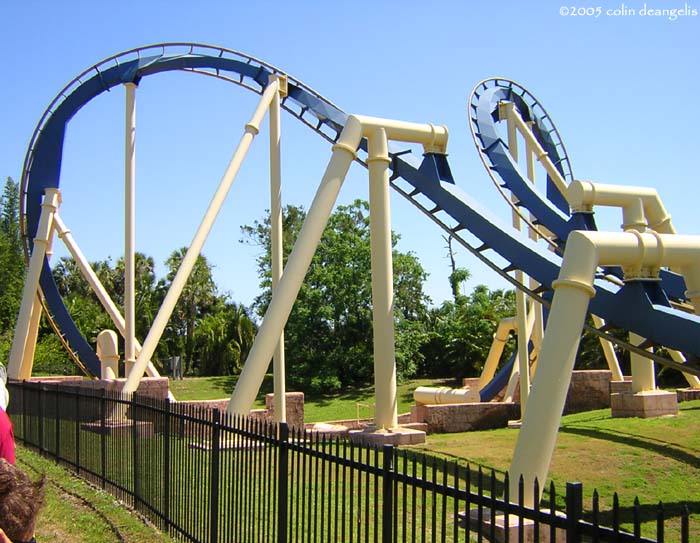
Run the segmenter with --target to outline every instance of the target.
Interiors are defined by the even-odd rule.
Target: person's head
[[[36,481],[31,481],[24,472],[4,459],[0,459],[0,527],[13,542],[21,542],[30,541],[33,537],[37,515],[44,502],[45,475]]]

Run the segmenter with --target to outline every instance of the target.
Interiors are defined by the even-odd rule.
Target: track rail
[[[271,74],[282,74],[288,77],[289,91],[281,105],[285,110],[329,142],[336,142],[348,116],[331,102],[297,79],[267,63],[233,50],[201,44],[167,43],[138,48],[108,58],[80,74],[57,95],[41,118],[31,139],[25,160],[21,186],[21,218],[25,252],[29,255],[32,239],[38,224],[41,199],[46,188],[59,186],[61,156],[66,125],[85,103],[116,86],[166,71],[185,71],[223,79],[259,94],[263,91]],[[448,233],[482,262],[507,280],[515,287],[546,304],[545,294],[558,274],[561,258],[555,254],[543,254],[542,248],[508,226],[502,224],[455,186],[446,156],[429,154],[420,160],[407,149],[391,148],[392,187]],[[700,319],[671,308],[660,306],[644,292],[640,292],[603,280],[602,273],[596,284],[598,294],[593,300],[591,310],[613,324],[636,332],[649,339],[649,343],[634,345],[621,341],[604,330],[592,331],[628,349],[673,367],[681,364],[644,350],[650,344],[663,344],[691,356],[691,363],[682,366],[684,371],[700,375],[700,367],[693,363],[700,355]],[[99,375],[99,362],[93,350],[77,329],[60,297],[46,260],[40,277],[43,301],[53,325],[74,359],[89,373]],[[538,195],[529,197],[524,193],[519,203],[538,218],[553,216],[556,220],[541,221],[558,237],[551,242],[560,245],[565,230],[549,227],[567,223],[565,211]],[[550,149],[564,149],[554,126],[546,123],[546,111],[541,122]],[[534,291],[511,276],[510,272],[519,268],[544,286]],[[566,176],[573,178],[567,157],[558,161]],[[366,141],[363,140],[357,161],[365,166]],[[487,145],[479,134],[483,147],[496,149],[501,138],[495,138],[493,146]],[[479,98],[503,90],[486,88]],[[619,305],[623,298],[630,309],[622,312]],[[529,93],[518,99],[527,106]],[[498,265],[497,258],[504,259],[508,264]],[[467,238],[467,232],[476,238],[476,243]],[[509,180],[506,188],[514,190]]]

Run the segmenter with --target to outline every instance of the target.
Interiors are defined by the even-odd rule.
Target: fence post
[[[566,506],[567,528],[567,532],[566,543],[580,543],[579,523],[582,517],[583,499],[583,485],[578,482],[570,482],[566,484]]]
[[[38,418],[38,445],[40,453],[43,455],[44,451],[44,416],[45,388],[43,385],[39,387]]]
[[[60,431],[61,425],[60,423],[61,419],[60,415],[61,395],[61,391],[59,385],[55,383],[55,407],[56,405],[55,414],[55,456],[57,460],[61,458],[60,451]]]
[[[287,543],[288,513],[288,486],[289,446],[289,428],[287,423],[282,422],[279,424],[278,471],[277,475],[278,483],[277,508],[278,512],[277,523],[277,543]]]
[[[101,388],[100,403],[100,432],[101,440],[100,438],[101,448],[101,483],[102,489],[106,489],[106,396],[106,392],[105,388]]]
[[[383,463],[382,478],[383,483],[382,500],[382,543],[391,543],[393,539],[393,463],[394,449],[392,444],[385,444],[383,447]]]
[[[220,413],[219,409],[213,409],[213,417],[211,437],[211,463],[210,486],[210,543],[218,543],[219,505],[219,461],[220,439]]]
[[[27,396],[27,381],[23,379],[21,388],[22,392],[22,439],[24,443],[28,443],[27,436],[27,422],[28,416],[26,396]]]
[[[137,409],[137,393],[135,392],[131,394],[130,411],[132,422],[132,444],[133,466],[133,484],[134,508],[138,511],[139,498],[138,485],[139,478],[138,461],[138,438],[137,415],[136,411]]]
[[[80,472],[80,428],[80,389],[76,387],[74,390],[75,398],[75,441],[76,451],[75,456],[76,472],[79,476]]]
[[[163,505],[165,522],[166,522],[166,533],[170,535],[171,520],[170,515],[170,443],[171,408],[170,399],[166,397],[165,402],[165,417],[164,440],[163,478],[164,486],[164,501]]]

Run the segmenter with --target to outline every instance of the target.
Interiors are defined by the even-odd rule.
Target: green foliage
[[[461,296],[459,288],[461,284],[467,281],[471,277],[471,273],[467,269],[463,268],[455,268],[448,278],[451,288],[453,295],[454,302],[458,302]]]
[[[184,356],[185,372],[206,375],[227,375],[239,372],[252,343],[256,329],[244,308],[227,301],[226,296],[219,296],[211,274],[211,267],[204,256],[199,256],[156,351],[154,362],[163,361],[174,355]],[[76,262],[70,258],[62,258],[52,270],[60,293],[68,310],[81,333],[90,341],[94,343],[99,332],[114,326],[95,295],[83,278]],[[161,304],[186,252],[186,247],[173,252],[166,262],[170,272],[165,280],[158,280],[155,275],[153,258],[139,253],[135,254],[135,272],[136,336],[142,338],[146,336]],[[114,266],[109,259],[89,264],[117,307],[124,307],[124,261],[121,257]]]
[[[111,329],[115,327],[96,296],[82,276],[78,264],[71,258],[63,257],[51,269],[59,291],[69,312],[81,333],[94,344],[97,336],[103,329]],[[155,279],[153,259],[140,253],[135,253],[135,293],[136,335],[142,338],[146,335],[163,297],[164,283]],[[109,259],[90,264],[101,283],[117,307],[124,307],[124,262],[121,258],[114,266]]]
[[[240,305],[220,301],[212,312],[206,315],[200,320],[194,333],[194,343],[195,349],[198,353],[200,375],[234,375],[239,373],[255,338],[256,329],[245,308]]]
[[[579,346],[576,358],[575,369],[579,370],[598,369],[607,369],[608,367],[600,343],[599,337],[592,333],[584,330]],[[615,345],[614,348],[624,374],[630,375],[630,358],[628,352]],[[610,328],[607,333],[624,340],[628,338],[628,333],[616,328]],[[587,323],[591,325],[593,324],[590,314],[587,318]]]
[[[45,333],[39,340],[36,347],[35,357],[35,361],[33,369],[33,374],[64,375],[73,375],[77,373],[77,368],[74,362],[69,356],[59,341],[56,335],[52,333]]]
[[[290,385],[309,391],[332,391],[371,382],[373,374],[372,339],[371,267],[368,204],[359,200],[348,206],[340,206],[331,216],[310,266],[285,329],[286,356]],[[426,313],[427,299],[422,290],[426,274],[415,255],[394,250],[394,307],[398,330],[396,337],[398,375],[403,378],[413,375],[420,359],[420,347],[424,336],[419,322]],[[243,241],[261,247],[262,253],[258,260],[258,269],[264,291],[254,304],[261,316],[270,302],[271,284],[270,243],[270,216],[242,229]],[[307,216],[301,207],[287,206],[284,212],[284,254],[286,260]],[[394,245],[399,236],[393,235]]]
[[[195,354],[195,329],[201,319],[214,308],[217,300],[217,293],[211,270],[211,266],[203,255],[199,255],[197,258],[173,312],[167,328],[166,344],[170,353],[182,356],[184,364],[184,372],[187,373],[201,365]],[[182,247],[172,253],[166,261],[168,270],[167,281],[171,284],[187,252],[187,247]]]
[[[497,325],[502,318],[512,316],[515,312],[515,296],[513,291],[489,290],[485,285],[478,285],[469,296],[459,296],[456,302],[445,302],[439,307],[431,310],[428,319],[428,338],[422,349],[424,362],[419,371],[421,375],[459,378],[478,376],[483,368]],[[507,357],[509,353],[507,349],[503,358]]]
[[[14,327],[21,300],[25,271],[25,263],[22,250],[19,223],[19,185],[8,176],[0,200],[0,332],[10,330]]]

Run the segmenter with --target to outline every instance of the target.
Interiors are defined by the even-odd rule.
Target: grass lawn
[[[700,401],[680,403],[680,414],[676,417],[667,417],[655,419],[613,419],[609,409],[576,414],[563,417],[550,470],[550,477],[562,493],[567,481],[578,481],[584,484],[585,508],[590,510],[593,490],[597,488],[600,496],[601,510],[608,510],[611,506],[614,492],[618,493],[621,505],[629,516],[636,496],[642,504],[642,518],[653,524],[658,502],[663,501],[665,517],[669,519],[667,539],[671,541],[679,540],[680,513],[685,505],[691,513],[691,541],[700,541],[700,479],[697,474],[700,467],[700,434],[696,431],[700,423]],[[504,472],[508,469],[519,430],[497,429],[488,431],[457,434],[432,434],[421,448],[430,452],[478,463]],[[647,535],[655,534],[650,523]],[[608,524],[610,520],[609,515],[603,518]]]
[[[50,460],[21,447],[17,447],[17,465],[34,479],[41,473],[47,474],[46,504],[39,515],[36,531],[37,540],[43,543],[62,543],[70,541],[76,543],[114,542],[133,543],[166,543],[172,540],[145,523],[112,496],[87,484]]]
[[[372,418],[374,414],[374,387],[367,387],[325,396],[305,395],[305,422],[317,422],[354,419],[358,418]],[[188,378],[181,381],[170,381],[170,389],[177,400],[183,401],[228,398],[234,389],[237,377],[231,376]],[[398,413],[408,413],[413,402],[413,391],[418,386],[456,386],[451,380],[416,379],[397,385]],[[272,375],[268,374],[264,381],[254,407],[264,407],[265,394],[273,391]]]
[[[691,513],[691,540],[700,540],[700,479],[697,475],[700,467],[700,434],[696,430],[700,425],[700,401],[682,403],[679,417],[652,419],[612,419],[609,409],[571,415],[563,418],[549,476],[563,493],[566,481],[581,481],[584,485],[584,492],[589,510],[593,489],[599,489],[601,509],[609,510],[615,491],[619,496],[621,506],[629,512],[635,497],[639,496],[645,518],[654,519],[658,502],[663,501],[666,517],[677,527],[682,506],[687,506]],[[432,434],[421,448],[430,452],[493,468],[502,472],[508,470],[518,433],[516,429],[499,429],[490,431],[453,434]],[[307,422],[329,421],[372,416],[373,388],[369,387],[324,397],[306,396],[305,413]],[[233,377],[213,378],[188,379],[174,384],[172,389],[177,399],[228,397],[236,383]],[[415,380],[398,386],[399,412],[408,412],[413,403],[412,394],[416,387],[422,385],[444,386],[453,384],[446,381]],[[271,379],[265,379],[264,392],[272,391]],[[678,529],[672,529],[669,540],[677,540]]]
[[[658,502],[663,501],[666,519],[666,540],[679,541],[680,513],[685,506],[691,513],[691,541],[700,541],[700,432],[700,401],[681,403],[679,416],[654,419],[612,419],[609,409],[571,415],[563,418],[549,475],[563,494],[566,481],[581,481],[584,485],[584,508],[590,511],[593,489],[599,489],[603,523],[611,525],[610,510],[614,492],[618,494],[622,512],[623,527],[629,529],[635,496],[642,502],[641,516],[647,523],[643,534],[654,537],[654,522]],[[429,435],[427,443],[416,448],[435,454],[496,469],[502,474],[508,469],[519,430],[497,429],[491,431]],[[49,487],[49,506],[43,514],[38,531],[41,541],[117,541],[116,537],[102,518],[56,487]],[[325,397],[307,396],[305,406],[306,422],[372,417],[373,389],[368,387]],[[57,478],[62,486],[86,497],[110,518],[118,514],[131,516],[108,495],[84,485],[51,462],[20,448],[18,456],[20,466],[29,471],[47,472],[51,480]],[[234,377],[192,378],[170,384],[178,400],[227,398],[235,385]],[[134,536],[124,541],[169,541],[151,530],[135,517],[131,520],[115,520],[114,524]],[[407,412],[413,402],[412,391],[419,385],[451,385],[448,381],[416,380],[398,386],[399,412]],[[272,387],[269,377],[258,400],[259,404]]]

